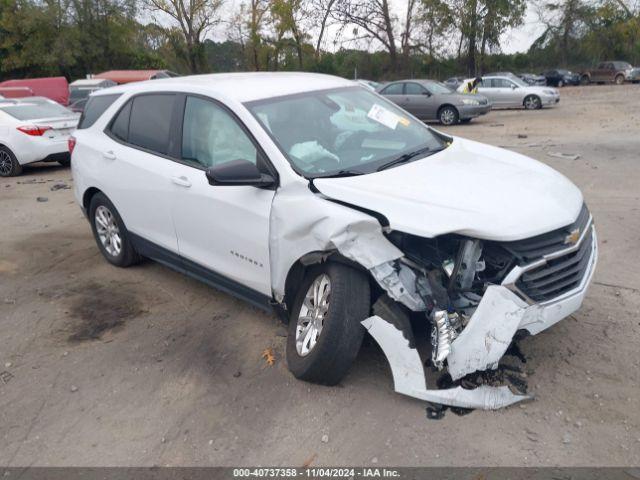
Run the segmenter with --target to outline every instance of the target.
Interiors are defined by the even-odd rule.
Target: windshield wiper
[[[326,175],[321,175],[314,177],[314,179],[335,178],[353,176],[362,175],[366,172],[355,170],[344,169],[339,171],[338,172]]]
[[[396,165],[407,162],[412,159],[422,154],[427,153],[432,154],[441,151],[446,147],[441,147],[434,149],[429,148],[431,147],[425,147],[414,151],[404,154],[397,158],[378,167],[376,171],[381,171]]]

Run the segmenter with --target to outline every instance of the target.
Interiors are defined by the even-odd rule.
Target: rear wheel
[[[590,79],[587,75],[583,75],[580,79],[580,84],[583,85],[587,85],[590,83]]]
[[[530,95],[525,98],[523,103],[525,108],[525,109],[530,110],[540,109],[542,106],[541,99],[536,95]]]
[[[365,331],[360,322],[368,316],[370,311],[370,291],[368,279],[365,273],[342,264],[333,262],[327,262],[309,269],[300,285],[291,313],[289,322],[286,354],[289,370],[299,379],[320,384],[335,385],[344,377],[358,354]]]
[[[619,74],[615,78],[615,84],[620,85],[624,84],[625,78],[624,80],[624,76]]]
[[[453,125],[459,122],[459,115],[457,110],[455,107],[447,105],[440,109],[438,117],[441,124],[446,125]]]
[[[122,220],[115,207],[107,197],[101,193],[96,193],[91,199],[89,211],[89,217],[96,242],[105,259],[114,265],[121,267],[126,267],[136,263],[141,259],[131,243],[128,232]]]
[[[4,177],[17,176],[22,173],[22,166],[20,165],[12,151],[8,148],[0,145],[0,176]]]
[[[564,86],[564,82],[561,80],[560,79],[557,83],[558,88],[560,88]]]

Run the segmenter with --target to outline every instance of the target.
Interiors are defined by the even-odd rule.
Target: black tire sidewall
[[[449,126],[457,124],[459,121],[459,115],[458,110],[451,106],[445,106],[440,109],[438,117],[441,124],[444,125]],[[442,117],[443,113],[448,110],[450,110],[454,115],[454,119],[451,123],[447,123],[443,122]]]
[[[130,265],[133,261],[134,251],[129,240],[128,232],[117,210],[110,200],[103,193],[96,193],[91,200],[89,210],[89,219],[95,240],[102,254],[111,264],[122,267]],[[109,209],[115,219],[121,236],[122,246],[120,253],[116,256],[109,254],[103,246],[98,234],[95,222],[95,212],[99,206],[104,206]]]
[[[0,174],[1,177],[9,177],[16,176],[21,174],[23,169],[21,164],[18,161],[14,153],[8,147],[2,146],[0,150],[6,152],[10,156],[12,163],[11,171],[7,174]]]
[[[542,107],[542,103],[540,98],[536,95],[529,95],[525,98],[524,103],[524,105],[525,109],[530,110],[536,110],[541,108]],[[527,107],[527,100],[529,99],[532,98],[536,100],[536,107],[532,108]]]
[[[289,369],[297,378],[321,384],[334,385],[340,381],[357,355],[366,329],[359,323],[368,316],[370,310],[369,285],[365,274],[345,265],[334,262],[326,262],[308,269],[299,287],[292,309],[288,327],[287,346],[287,362]],[[296,332],[298,316],[307,291],[315,279],[322,274],[328,275],[331,282],[331,294],[328,311],[324,319],[322,331],[314,348],[304,357],[300,356],[296,349]]]

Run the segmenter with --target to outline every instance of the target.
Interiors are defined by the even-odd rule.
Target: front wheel
[[[559,88],[562,88],[564,86],[564,82],[561,80],[559,80],[557,84],[558,89]]]
[[[623,85],[625,80],[623,75],[617,75],[615,78],[615,84],[617,85]]]
[[[453,125],[457,123],[459,119],[459,115],[457,109],[451,106],[445,106],[440,109],[439,114],[439,120],[441,124],[446,125]]]
[[[363,272],[337,262],[327,262],[308,269],[298,291],[289,321],[286,356],[289,369],[297,379],[328,385],[335,385],[344,377],[358,354],[365,331],[360,322],[369,316],[370,308],[370,289],[367,276]]]
[[[524,100],[524,105],[525,109],[529,110],[533,110],[540,109],[542,106],[541,100],[538,96],[534,95],[528,95]]]
[[[580,78],[580,84],[584,86],[588,85],[590,82],[590,78],[586,75],[585,75]]]
[[[22,167],[15,156],[11,150],[6,147],[2,146],[0,148],[0,176],[2,177],[19,176],[22,172]]]

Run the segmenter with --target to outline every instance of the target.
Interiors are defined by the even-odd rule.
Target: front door
[[[187,261],[208,270],[204,274],[218,275],[270,297],[271,293],[269,254],[269,218],[274,191],[250,186],[211,186],[205,174],[207,168],[238,159],[248,160],[258,164],[259,168],[265,168],[263,153],[233,114],[222,105],[210,99],[198,96],[186,96],[182,128],[181,160],[173,164],[173,201],[171,210],[177,234],[180,254]],[[218,278],[214,278],[215,282],[225,284]]]

